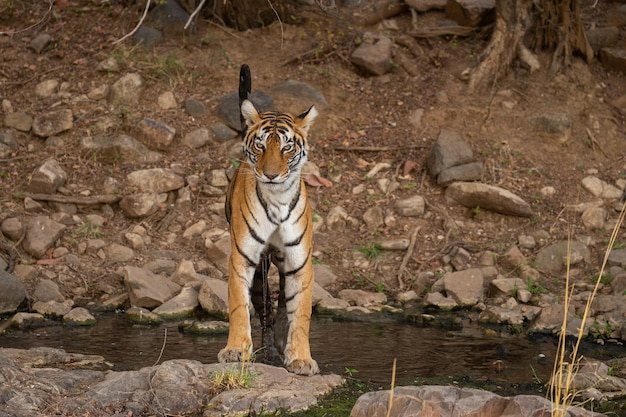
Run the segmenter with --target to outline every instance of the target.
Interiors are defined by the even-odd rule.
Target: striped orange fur
[[[310,356],[309,331],[314,280],[312,261],[312,218],[305,185],[301,177],[301,170],[307,159],[307,133],[317,113],[314,105],[299,116],[278,112],[258,112],[249,98],[251,83],[249,69],[245,64],[241,69],[240,94],[244,159],[229,184],[225,208],[230,228],[232,251],[229,261],[229,276],[228,287],[230,327],[227,345],[218,355],[219,362],[247,361],[252,353],[251,327],[249,314],[251,301],[260,318],[264,331],[263,339],[266,348],[275,349],[288,370],[298,374],[311,375],[319,372],[318,363]],[[267,282],[267,272],[270,261],[278,267],[280,278],[280,290],[277,313],[273,312]]]

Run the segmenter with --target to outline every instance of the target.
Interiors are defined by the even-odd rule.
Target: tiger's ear
[[[242,119],[246,124],[249,128],[250,127],[257,123],[260,119],[259,114],[253,103],[249,100],[244,100],[241,105],[241,111]]]
[[[317,117],[318,113],[314,105],[313,104],[310,108],[298,116],[297,119],[299,126],[304,132],[307,132],[311,125],[314,119]]]

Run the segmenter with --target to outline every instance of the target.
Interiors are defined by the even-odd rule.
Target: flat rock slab
[[[532,217],[532,211],[530,205],[520,197],[505,189],[487,184],[470,182],[457,182],[450,185],[446,191],[446,196],[462,205],[472,209],[477,207],[503,214],[525,217]]]

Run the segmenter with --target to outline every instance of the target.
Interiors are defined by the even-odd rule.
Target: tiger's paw
[[[218,360],[220,363],[235,362],[241,362],[249,360],[249,353],[244,351],[243,349],[237,348],[229,348],[227,347],[223,349],[218,353]]]
[[[310,358],[306,359],[297,359],[292,361],[286,365],[286,369],[290,372],[300,375],[309,376],[319,373],[319,367],[316,361]]]

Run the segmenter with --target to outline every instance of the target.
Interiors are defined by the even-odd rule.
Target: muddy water
[[[486,336],[483,329],[467,324],[462,330],[454,332],[395,323],[339,323],[313,319],[311,329],[311,348],[322,369],[342,374],[348,369],[358,379],[382,383],[390,381],[393,359],[397,357],[397,378],[408,383],[415,379],[440,377],[467,378],[512,383],[532,383],[535,374],[545,382],[549,377],[556,348],[554,338],[547,337],[531,340],[524,336],[510,335]],[[119,370],[131,370],[155,364],[163,350],[160,361],[178,358],[196,359],[204,363],[216,362],[217,353],[226,344],[226,335],[212,336],[181,334],[175,323],[149,328],[130,325],[120,316],[104,316],[98,318],[98,324],[92,328],[69,327],[57,325],[30,331],[12,331],[0,336],[0,347],[28,348],[43,346],[64,349],[69,352],[102,355]],[[595,345],[588,345],[584,354],[588,357],[601,358],[620,354]],[[260,336],[255,330],[254,338],[258,347]],[[501,364],[504,369],[498,373]]]

